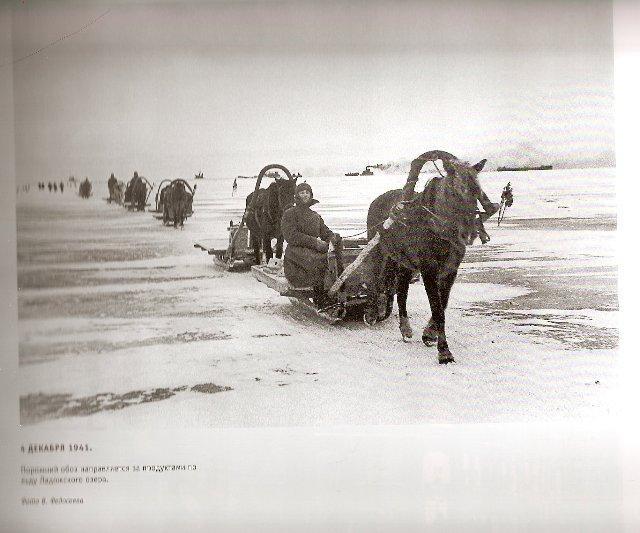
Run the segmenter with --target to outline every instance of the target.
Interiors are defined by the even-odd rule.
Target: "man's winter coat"
[[[281,223],[282,232],[287,245],[284,258],[284,270],[287,280],[295,287],[302,287],[321,286],[324,280],[324,276],[327,269],[327,262],[326,245],[324,251],[320,251],[317,237],[327,242],[335,235],[325,224],[321,216],[309,208],[319,201],[313,199],[308,205],[298,203],[284,212]]]

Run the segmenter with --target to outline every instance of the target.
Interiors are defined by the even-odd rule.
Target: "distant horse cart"
[[[115,203],[119,205],[122,205],[124,201],[124,195],[126,187],[125,183],[123,181],[119,181],[113,177],[108,181],[108,188],[109,196],[105,200],[109,203]]]
[[[148,205],[148,199],[154,187],[145,177],[139,176],[136,173],[132,179],[128,183],[125,189],[124,196],[123,205],[130,210],[134,210],[143,211]]]
[[[114,202],[119,205],[122,205],[124,201],[124,194],[126,186],[124,182],[118,181],[114,187],[111,193],[110,197],[110,201]]]
[[[283,251],[283,239],[280,223],[285,208],[292,205],[297,178],[293,177],[287,168],[279,164],[269,164],[262,169],[258,176],[254,190],[246,199],[244,214],[239,224],[231,223],[227,229],[229,233],[229,243],[226,249],[219,249],[211,248],[199,243],[193,245],[207,252],[214,257],[214,262],[230,271],[248,270],[252,266],[264,262],[268,262],[274,255],[272,240],[276,239],[275,257],[281,259]],[[265,189],[260,188],[263,177],[275,177],[274,181]],[[279,173],[271,172],[273,169],[282,171],[287,177],[282,179]]]
[[[197,186],[191,187],[185,180],[181,179],[170,180],[166,179],[161,182],[156,193],[155,200],[155,208],[152,212],[154,217],[162,221],[166,225],[173,224],[174,227],[183,227],[186,219],[193,215],[193,198],[195,194]]]

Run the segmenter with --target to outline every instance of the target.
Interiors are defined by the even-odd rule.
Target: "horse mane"
[[[447,161],[445,165],[446,176],[442,178],[434,178],[425,188],[425,192],[429,188],[429,194],[422,197],[430,203],[430,208],[434,214],[431,225],[435,232],[440,236],[449,240],[465,239],[474,231],[475,221],[475,211],[477,200],[477,193],[475,189],[477,181],[473,184],[468,184],[464,180],[472,179],[477,180],[477,172],[474,167],[467,162],[459,161]]]
[[[277,214],[280,208],[279,199],[279,194],[280,184],[276,181],[272,182],[266,189],[267,193],[268,209],[270,214],[274,219],[276,218],[272,216]]]

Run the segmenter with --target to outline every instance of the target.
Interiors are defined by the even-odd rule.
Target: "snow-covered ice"
[[[163,226],[148,213],[134,213],[106,203],[106,177],[94,186],[94,197],[83,201],[68,187],[63,195],[34,190],[17,196],[21,422],[50,427],[203,427],[484,422],[605,418],[616,414],[618,381],[615,234],[615,171],[609,168],[546,171],[481,173],[481,182],[491,198],[498,201],[502,187],[510,179],[517,199],[499,228],[493,219],[486,224],[492,240],[469,248],[451,296],[447,317],[448,338],[457,363],[438,366],[435,348],[425,348],[418,333],[429,317],[427,298],[420,284],[410,286],[409,311],[416,334],[411,342],[403,343],[397,327],[397,314],[372,328],[355,321],[332,326],[256,281],[249,273],[232,273],[216,268],[208,255],[192,247],[195,241],[225,248],[229,219],[238,221],[254,180],[239,180],[238,196],[231,197],[231,179],[199,180],[193,214],[182,231]],[[367,206],[380,192],[403,185],[406,176],[381,174],[370,177],[308,178],[320,203],[317,207],[328,225],[346,237],[364,230]]]

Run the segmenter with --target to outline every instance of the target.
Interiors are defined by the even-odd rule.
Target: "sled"
[[[251,270],[255,278],[280,294],[314,311],[318,316],[331,323],[336,323],[348,318],[362,318],[367,325],[371,325],[390,316],[393,304],[394,293],[382,293],[381,298],[385,300],[379,302],[377,317],[371,317],[369,310],[369,293],[367,285],[370,265],[366,260],[369,254],[377,244],[377,238],[368,243],[366,239],[343,239],[341,247],[336,249],[330,242],[327,256],[328,268],[325,285],[328,291],[329,302],[319,309],[313,301],[314,291],[312,287],[295,288],[285,278],[282,260],[274,260],[268,265],[252,265]]]
[[[164,196],[163,194],[164,190],[179,182],[185,185],[186,189],[193,200],[197,186],[195,184],[192,188],[187,181],[182,179],[176,179],[172,180],[168,179],[163,179],[159,185],[155,197],[155,205],[153,209],[147,209],[147,212],[151,213],[156,220],[162,220],[164,223]],[[193,205],[190,210],[185,213],[185,220],[193,215]],[[149,203],[146,207],[150,207]]]
[[[250,233],[246,226],[239,224],[234,224],[232,219],[227,229],[229,236],[229,246],[223,249],[211,248],[203,244],[195,243],[194,247],[206,252],[213,257],[214,264],[228,271],[236,272],[249,270],[253,264],[255,266],[254,252],[251,246]],[[231,242],[235,244],[231,248]],[[231,254],[228,250],[232,250]]]

